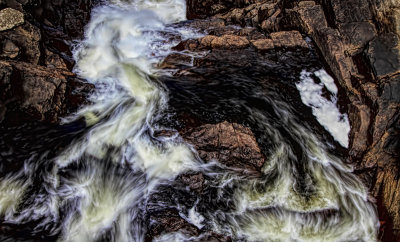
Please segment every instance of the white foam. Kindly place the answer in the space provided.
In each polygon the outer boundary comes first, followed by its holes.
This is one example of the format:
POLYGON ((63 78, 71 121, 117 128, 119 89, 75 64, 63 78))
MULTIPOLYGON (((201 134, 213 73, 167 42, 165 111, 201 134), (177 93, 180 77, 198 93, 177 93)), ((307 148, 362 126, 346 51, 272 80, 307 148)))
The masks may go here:
POLYGON ((334 82, 333 78, 328 75, 324 69, 314 72, 314 75, 320 79, 321 83, 319 84, 315 83, 312 77, 312 73, 302 70, 300 77, 300 82, 296 83, 296 86, 300 93, 302 101, 304 104, 312 108, 312 112, 319 122, 333 137, 338 143, 347 148, 349 144, 349 140, 348 136, 350 131, 350 125, 347 114, 341 114, 337 106, 337 94, 338 90, 334 82), (322 95, 322 93, 324 86, 332 95, 332 100, 329 100, 322 95))
POLYGON ((203 223, 205 219, 201 214, 196 211, 196 206, 194 206, 190 209, 189 210, 188 217, 188 221, 200 229, 204 227, 203 223))

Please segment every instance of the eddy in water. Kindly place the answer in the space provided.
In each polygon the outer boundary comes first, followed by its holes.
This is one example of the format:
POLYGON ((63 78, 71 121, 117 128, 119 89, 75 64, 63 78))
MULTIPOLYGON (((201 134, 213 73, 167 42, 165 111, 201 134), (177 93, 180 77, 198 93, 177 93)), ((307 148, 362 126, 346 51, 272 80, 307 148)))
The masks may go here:
MULTIPOLYGON (((263 109, 244 102, 239 102, 249 113, 248 118, 258 125, 269 142, 268 156, 259 176, 248 177, 222 165, 216 160, 208 164, 200 159, 196 150, 178 135, 161 137, 154 134, 160 130, 172 130, 158 122, 167 112, 171 89, 158 80, 161 74, 156 67, 179 42, 167 36, 178 36, 181 41, 200 35, 194 30, 170 24, 185 20, 185 0, 142 1, 111 1, 93 10, 91 20, 85 30, 85 39, 75 46, 76 73, 96 86, 96 90, 90 98, 90 104, 81 108, 75 115, 65 118, 64 123, 69 123, 84 118, 87 127, 84 134, 75 139, 54 158, 49 160, 36 156, 26 161, 23 169, 0 178, 0 214, 5 223, 24 225, 29 224, 28 238, 39 237, 57 241, 143 241, 149 238, 149 210, 155 203, 157 208, 177 210, 181 220, 194 226, 199 233, 166 230, 152 239, 156 241, 206 241, 203 232, 214 232, 227 240, 240 241, 376 241, 378 222, 374 205, 368 199, 368 191, 352 172, 351 168, 329 152, 324 143, 306 127, 299 123, 290 105, 271 95, 266 96, 259 92, 251 92, 280 119, 279 124, 285 131, 277 129, 276 120, 269 117, 263 109), (174 189, 177 177, 192 172, 203 174, 211 185, 212 195, 202 194, 188 202, 183 198, 175 198, 178 193, 167 193, 165 189, 174 189), (154 203, 155 194, 160 194, 164 198, 154 203)), ((311 74, 305 71, 298 75, 300 81, 297 85, 304 101, 307 94, 305 86, 311 74)), ((347 138, 340 137, 341 145, 346 146, 347 138)), ((13 237, 4 234, 1 238, 11 241, 13 237)), ((316 75, 328 75, 321 70, 316 75)), ((307 105, 316 106, 310 101, 307 105)))

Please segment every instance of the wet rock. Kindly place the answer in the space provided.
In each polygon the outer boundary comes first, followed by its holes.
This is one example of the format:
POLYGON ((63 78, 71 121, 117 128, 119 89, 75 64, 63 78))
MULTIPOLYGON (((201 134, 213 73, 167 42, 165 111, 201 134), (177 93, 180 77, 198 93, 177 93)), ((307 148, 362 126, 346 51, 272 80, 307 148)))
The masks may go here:
POLYGON ((5 45, 10 41, 19 49, 20 53, 20 57, 24 62, 28 62, 32 64, 38 64, 41 53, 40 50, 40 43, 41 37, 40 30, 35 26, 27 22, 26 23, 15 28, 4 32, 0 32, 0 41, 5 45))
POLYGON ((215 124, 208 124, 188 130, 182 134, 183 138, 189 143, 194 145, 200 156, 205 162, 216 160, 225 165, 242 169, 244 168, 255 171, 259 171, 263 165, 265 161, 264 157, 257 143, 253 133, 250 129, 239 124, 233 123, 233 124, 226 122, 215 124))
POLYGON ((3 95, 0 101, 0 119, 14 124, 37 120, 49 122, 57 122, 59 117, 73 110, 83 103, 93 87, 76 77, 70 72, 74 64, 69 45, 73 38, 82 36, 84 26, 89 19, 92 1, 88 0, 82 1, 19 1, 12 0, 1 2, 0 21, 0 52, 2 80, 0 88, 3 95))
POLYGON ((146 235, 145 241, 151 241, 159 236, 163 235, 168 233, 179 232, 191 237, 190 241, 199 242, 229 242, 233 240, 229 236, 225 236, 217 233, 205 230, 201 230, 194 225, 190 223, 180 216, 179 211, 175 209, 165 209, 160 211, 154 212, 151 214, 148 222, 149 224, 149 229, 146 235))
POLYGON ((186 174, 182 175, 179 179, 184 185, 189 187, 189 189, 198 193, 201 193, 204 187, 204 183, 205 181, 204 177, 202 173, 199 173, 195 174, 186 174))
POLYGON ((197 227, 191 224, 184 219, 180 216, 178 210, 174 209, 165 210, 153 213, 150 217, 150 226, 149 231, 147 235, 148 241, 155 237, 159 236, 165 233, 177 232, 178 231, 194 236, 198 235, 199 231, 197 227))
POLYGON ((351 146, 350 155, 353 157, 360 157, 365 151, 368 147, 369 141, 368 132, 370 124, 371 117, 371 113, 370 109, 367 105, 363 104, 355 104, 350 107, 349 112, 349 117, 352 123, 352 131, 350 135, 351 139, 351 146))
MULTIPOLYGON (((0 62, 1 69, 12 69, 12 72, 7 72, 8 76, 5 78, 9 81, 8 85, 12 87, 7 90, 2 90, 6 95, 4 96, 17 99, 15 101, 19 103, 18 109, 25 110, 31 116, 43 121, 48 114, 60 112, 61 107, 62 95, 64 94, 66 86, 66 78, 60 74, 44 68, 36 67, 28 64, 0 62)), ((30 117, 21 117, 21 119, 27 120, 30 117)), ((9 107, 14 111, 18 107, 9 107)), ((50 118, 52 119, 56 118, 56 116, 50 118)))
POLYGON ((0 11, 0 31, 3 31, 11 29, 20 25, 24 23, 24 17, 23 13, 11 8, 7 8, 0 11))
POLYGON ((284 18, 280 24, 283 28, 290 27, 300 28, 302 32, 311 35, 317 31, 324 29, 328 27, 328 25, 323 9, 321 5, 315 5, 315 3, 311 1, 306 1, 306 3, 300 2, 299 6, 295 7, 291 9, 286 9, 284 18))
MULTIPOLYGON (((274 14, 269 17, 265 20, 260 23, 260 27, 265 31, 270 32, 276 31, 278 30, 277 25, 278 27, 279 17, 280 13, 281 15, 281 10, 279 9, 277 9, 274 14)), ((259 21, 261 21, 260 19, 259 21)))
POLYGON ((67 94, 67 86, 69 86, 69 81, 74 78, 74 73, 56 71, 53 69, 20 62, 10 62, 0 61, 0 68, 2 75, 2 82, 0 87, 0 91, 3 95, 1 100, 3 104, 4 112, 7 116, 7 121, 15 124, 30 120, 47 120, 51 122, 56 122, 59 115, 66 113, 67 109, 65 106, 66 102, 65 98, 67 94))
POLYGON ((65 107, 64 112, 61 113, 57 116, 63 116, 70 113, 75 112, 82 105, 87 104, 89 103, 88 98, 95 88, 95 86, 94 85, 89 83, 85 80, 78 78, 75 76, 67 76, 67 83, 65 95, 65 100, 63 104, 65 107))
POLYGON ((202 32, 209 32, 215 29, 226 27, 226 24, 224 20, 223 19, 213 18, 211 19, 197 19, 193 21, 184 22, 183 24, 188 27, 196 29, 202 32))
MULTIPOLYGON (((159 66, 159 68, 163 69, 167 68, 171 69, 175 68, 180 65, 189 65, 192 63, 193 59, 194 58, 189 55, 187 55, 178 53, 174 53, 166 57, 163 61, 159 66)), ((188 48, 196 48, 194 47, 188 46, 188 48)))
POLYGON ((83 29, 85 25, 88 21, 90 17, 90 12, 93 5, 92 0, 72 0, 68 1, 27 1, 22 3, 23 9, 31 15, 35 20, 37 22, 43 25, 53 28, 61 29, 68 36, 73 38, 77 38, 81 37, 83 33, 83 29))
POLYGON ((7 40, 3 43, 2 52, 1 56, 4 57, 12 59, 16 58, 19 54, 20 50, 12 41, 8 40, 7 40))
POLYGON ((301 34, 297 31, 283 31, 281 32, 275 32, 270 34, 274 45, 277 48, 295 48, 293 49, 300 48, 308 48, 307 44, 304 40, 301 34))
POLYGON ((58 55, 46 49, 45 52, 45 65, 50 68, 55 68, 59 69, 68 70, 67 66, 62 58, 58 55))
POLYGON ((230 242, 232 241, 231 237, 227 236, 226 236, 212 232, 208 232, 204 233, 195 240, 197 242, 230 242))

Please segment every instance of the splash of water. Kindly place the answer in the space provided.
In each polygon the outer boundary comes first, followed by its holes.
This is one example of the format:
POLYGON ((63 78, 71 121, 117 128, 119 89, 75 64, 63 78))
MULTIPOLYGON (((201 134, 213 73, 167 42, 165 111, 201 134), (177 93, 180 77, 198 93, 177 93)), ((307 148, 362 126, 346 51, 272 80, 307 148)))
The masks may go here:
POLYGON ((348 118, 346 114, 341 114, 337 107, 337 96, 338 90, 334 82, 333 78, 328 75, 324 69, 314 72, 316 77, 318 77, 321 82, 320 84, 316 84, 312 78, 312 73, 306 71, 302 71, 299 83, 295 84, 300 92, 303 103, 312 108, 313 113, 321 124, 329 131, 336 141, 338 141, 342 146, 347 148, 349 144, 349 140, 348 136, 350 131, 350 126, 348 118), (322 91, 324 87, 330 92, 332 96, 330 100, 323 96, 322 91))

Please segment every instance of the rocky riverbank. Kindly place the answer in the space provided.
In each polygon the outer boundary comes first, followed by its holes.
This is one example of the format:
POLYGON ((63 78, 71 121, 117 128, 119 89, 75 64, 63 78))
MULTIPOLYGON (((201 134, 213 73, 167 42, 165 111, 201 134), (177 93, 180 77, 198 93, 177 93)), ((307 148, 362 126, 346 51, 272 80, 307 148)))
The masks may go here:
POLYGON ((87 95, 93 87, 77 77, 72 71, 74 64, 71 51, 73 40, 83 36, 83 28, 89 20, 92 1, 60 1, 56 2, 46 1, 21 1, 11 0, 0 2, 0 74, 1 78, 0 89, 0 120, 3 124, 16 125, 36 120, 54 123, 61 117, 74 110, 84 102, 87 95))

